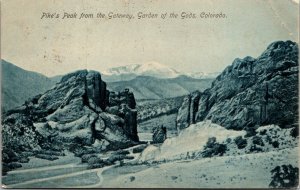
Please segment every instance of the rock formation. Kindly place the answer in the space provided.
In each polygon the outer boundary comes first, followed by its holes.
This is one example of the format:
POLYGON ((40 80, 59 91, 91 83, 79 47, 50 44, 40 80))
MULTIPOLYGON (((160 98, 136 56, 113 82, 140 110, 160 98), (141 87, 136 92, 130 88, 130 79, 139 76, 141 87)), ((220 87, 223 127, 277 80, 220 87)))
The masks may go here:
POLYGON ((115 92, 111 92, 109 96, 109 105, 106 110, 109 113, 115 114, 124 119, 124 130, 127 135, 133 140, 138 141, 137 130, 137 111, 135 110, 136 106, 136 104, 134 96, 132 92, 131 91, 130 93, 128 89, 125 89, 125 90, 116 94, 115 92))
POLYGON ((167 131, 166 127, 162 126, 158 126, 154 128, 153 129, 153 134, 152 143, 163 143, 167 137, 167 131))
POLYGON ((2 121, 3 129, 3 144, 6 150, 16 147, 15 152, 21 152, 20 147, 25 150, 40 149, 47 143, 54 146, 58 142, 63 146, 67 147, 68 144, 75 144, 78 146, 91 146, 95 147, 100 151, 119 149, 135 144, 139 141, 137 134, 137 113, 135 109, 135 102, 134 95, 127 90, 119 93, 109 92, 106 88, 106 83, 101 80, 101 75, 97 72, 93 71, 81 70, 64 76, 54 87, 46 92, 31 99, 22 106, 4 113, 2 121))
POLYGON ((198 110, 199 99, 201 94, 199 91, 196 91, 186 96, 183 101, 182 105, 179 109, 178 111, 177 122, 177 127, 178 131, 179 131, 185 128, 190 125, 190 124, 195 123, 196 115, 196 114, 198 110))
POLYGON ((211 87, 203 92, 196 92, 186 97, 178 113, 177 122, 177 129, 180 130, 198 121, 209 120, 226 128, 240 130, 270 124, 276 124, 283 128, 298 127, 298 45, 290 41, 278 41, 269 45, 267 49, 257 58, 247 57, 243 59, 235 59, 232 64, 229 66, 216 78, 211 87))

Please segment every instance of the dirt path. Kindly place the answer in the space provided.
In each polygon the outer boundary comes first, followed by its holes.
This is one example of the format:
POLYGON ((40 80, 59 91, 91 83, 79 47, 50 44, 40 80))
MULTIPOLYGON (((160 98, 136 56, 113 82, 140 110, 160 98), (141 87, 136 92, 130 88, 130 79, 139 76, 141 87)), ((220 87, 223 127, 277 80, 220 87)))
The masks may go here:
MULTIPOLYGON (((81 164, 79 159, 68 153, 68 156, 62 157, 55 161, 50 161, 34 158, 28 163, 24 164, 24 167, 13 171, 8 172, 8 175, 4 176, 2 182, 9 188, 40 188, 44 187, 55 188, 69 188, 67 187, 86 188, 101 187, 104 179, 102 175, 103 172, 114 167, 118 166, 118 163, 112 165, 101 168, 91 169, 87 169, 87 164, 81 164), (35 167, 34 163, 38 163, 35 167)), ((139 157, 139 154, 133 154, 132 149, 141 145, 136 145, 138 146, 131 147, 127 149, 134 158, 133 160, 128 160, 124 163, 133 162, 139 157)))

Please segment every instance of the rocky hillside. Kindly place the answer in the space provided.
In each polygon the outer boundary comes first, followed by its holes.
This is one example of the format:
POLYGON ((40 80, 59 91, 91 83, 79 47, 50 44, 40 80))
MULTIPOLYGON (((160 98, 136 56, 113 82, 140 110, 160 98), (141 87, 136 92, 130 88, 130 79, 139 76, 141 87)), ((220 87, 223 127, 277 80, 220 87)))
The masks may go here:
POLYGON ((29 152, 39 152, 43 150, 58 150, 73 147, 73 150, 78 149, 84 149, 84 146, 94 147, 99 152, 109 150, 114 150, 136 144, 139 140, 137 134, 137 113, 135 109, 136 105, 134 95, 127 90, 120 92, 111 92, 106 89, 106 83, 101 80, 101 76, 98 72, 82 70, 64 76, 54 87, 43 94, 36 96, 21 106, 15 109, 7 111, 2 117, 3 135, 3 152, 4 162, 10 164, 13 162, 18 162, 25 157, 24 153, 29 152))
POLYGON ((257 58, 247 57, 243 59, 235 59, 232 64, 225 69, 212 83, 212 87, 202 92, 195 92, 187 96, 178 112, 177 123, 177 129, 181 130, 193 123, 205 120, 209 120, 226 128, 239 130, 244 129, 248 130, 256 128, 263 125, 274 124, 283 128, 298 127, 298 121, 298 46, 295 42, 287 41, 278 41, 269 45, 265 51, 257 58))
POLYGON ((2 111, 5 111, 14 108, 23 104, 27 99, 44 92, 54 86, 56 82, 58 82, 57 78, 49 78, 41 74, 35 72, 27 71, 12 64, 4 60, 1 60, 1 72, 2 90, 1 95, 2 101, 2 111))
POLYGON ((136 108, 138 112, 138 117, 137 115, 138 122, 141 122, 164 115, 176 114, 182 103, 184 96, 183 96, 178 97, 165 99, 153 100, 154 99, 148 100, 141 100, 137 101, 137 105, 136 108))

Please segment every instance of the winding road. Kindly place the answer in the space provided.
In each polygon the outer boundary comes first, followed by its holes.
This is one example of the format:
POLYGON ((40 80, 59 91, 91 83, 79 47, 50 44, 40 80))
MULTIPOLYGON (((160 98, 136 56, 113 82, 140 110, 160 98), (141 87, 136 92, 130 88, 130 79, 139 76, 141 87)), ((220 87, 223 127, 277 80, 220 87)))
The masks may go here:
MULTIPOLYGON (((77 188, 88 188, 101 187, 104 180, 102 173, 107 170, 112 168, 118 166, 118 163, 108 166, 101 168, 91 169, 87 169, 87 165, 79 162, 71 158, 73 163, 69 163, 62 160, 66 159, 70 159, 70 155, 68 158, 64 157, 60 157, 61 161, 62 162, 58 161, 56 165, 49 166, 49 164, 53 164, 52 161, 43 160, 44 166, 29 168, 25 169, 21 168, 13 171, 8 172, 7 176, 4 176, 2 182, 9 188, 38 188, 44 185, 49 184, 49 188, 55 187, 64 188, 76 187, 77 188), (89 176, 93 176, 92 178, 89 176), (87 181, 83 181, 87 179, 87 181), (82 184, 80 183, 82 180, 82 184)), ((133 160, 124 160, 124 164, 125 163, 133 162, 137 160, 140 154, 139 153, 135 154, 132 153, 132 149, 138 146, 131 147, 127 149, 134 158, 133 160)), ((38 158, 34 158, 31 162, 33 162, 38 158)))

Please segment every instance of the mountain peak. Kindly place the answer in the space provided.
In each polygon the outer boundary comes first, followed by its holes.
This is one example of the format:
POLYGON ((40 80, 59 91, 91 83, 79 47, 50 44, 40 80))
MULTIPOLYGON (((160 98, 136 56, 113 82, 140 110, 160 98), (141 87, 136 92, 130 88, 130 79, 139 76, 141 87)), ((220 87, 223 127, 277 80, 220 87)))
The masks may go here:
POLYGON ((174 78, 178 76, 179 74, 179 72, 174 69, 160 63, 153 61, 152 61, 141 65, 140 66, 137 71, 138 71, 138 74, 141 75, 152 76, 160 78, 174 78))
POLYGON ((109 69, 103 72, 103 74, 108 75, 122 75, 127 74, 140 75, 156 77, 161 78, 173 78, 177 77, 180 73, 174 69, 160 63, 154 61, 150 61, 143 64, 136 64, 128 65, 112 68, 109 69))
POLYGON ((140 65, 140 70, 145 69, 169 69, 173 70, 175 69, 169 68, 165 65, 162 64, 158 62, 152 61, 149 62, 147 62, 145 63, 140 65))

